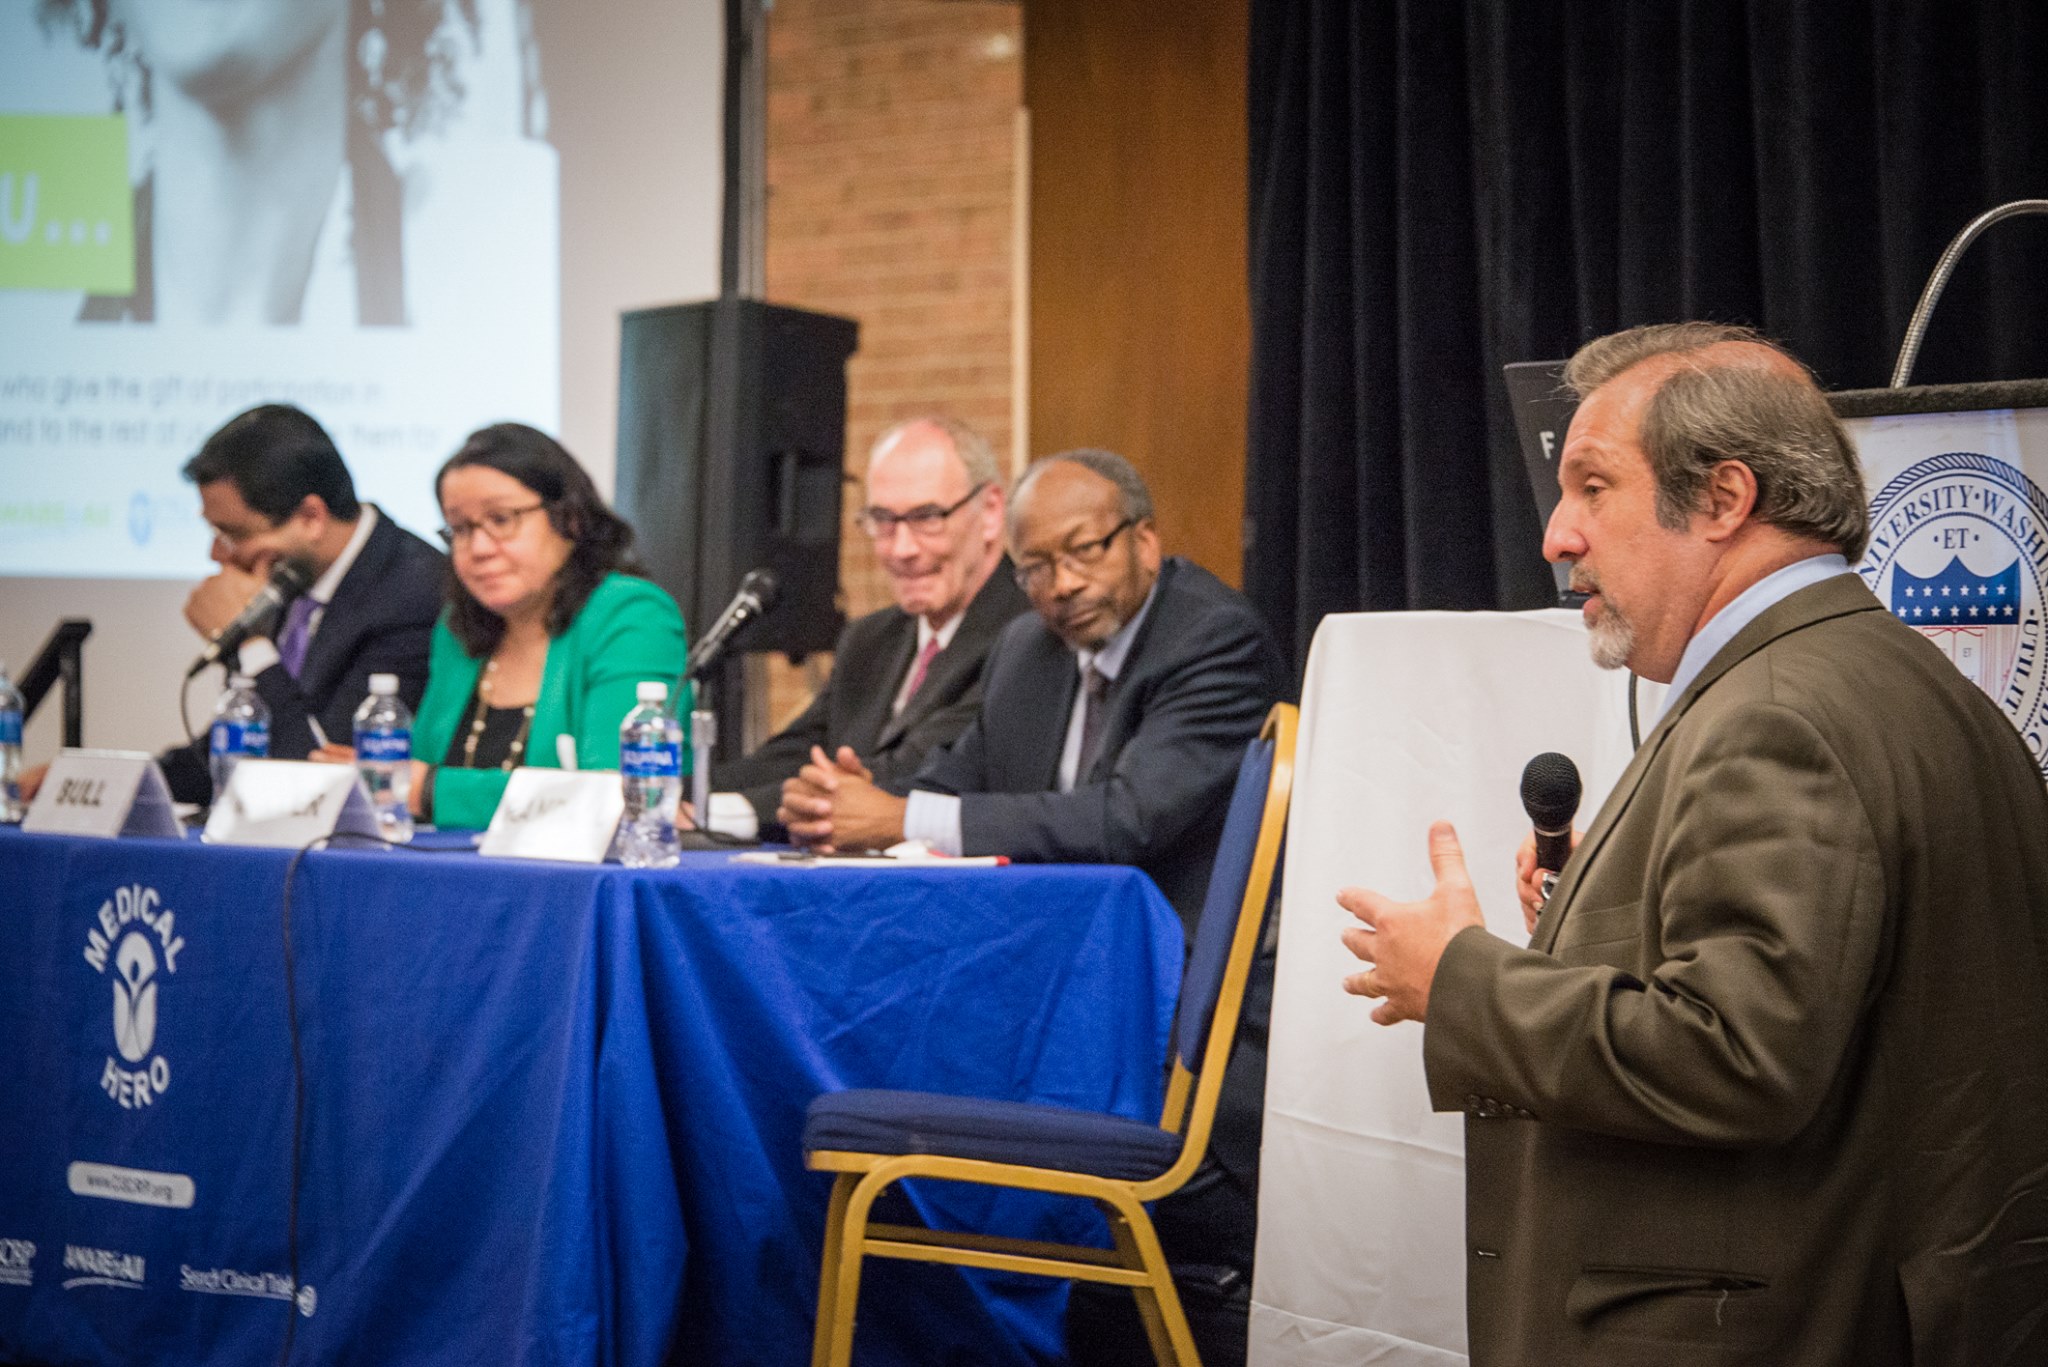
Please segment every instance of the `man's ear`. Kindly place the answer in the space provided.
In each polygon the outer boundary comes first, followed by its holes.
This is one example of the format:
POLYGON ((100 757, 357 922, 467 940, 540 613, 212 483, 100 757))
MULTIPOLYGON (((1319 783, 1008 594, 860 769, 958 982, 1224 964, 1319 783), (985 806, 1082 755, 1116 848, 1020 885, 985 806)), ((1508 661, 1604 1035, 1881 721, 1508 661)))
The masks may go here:
POLYGON ((1755 474, 1747 464, 1734 460, 1725 460, 1718 463, 1709 474, 1699 514, 1701 529, 1709 541, 1726 540, 1752 519, 1756 509, 1759 490, 1755 474))
POLYGON ((332 520, 331 510, 322 496, 316 493, 308 493, 292 512, 292 518, 307 518, 320 525, 332 520))
POLYGON ((1162 562, 1162 550, 1155 523, 1148 517, 1139 521, 1134 527, 1132 533, 1140 561, 1150 573, 1157 573, 1162 562))

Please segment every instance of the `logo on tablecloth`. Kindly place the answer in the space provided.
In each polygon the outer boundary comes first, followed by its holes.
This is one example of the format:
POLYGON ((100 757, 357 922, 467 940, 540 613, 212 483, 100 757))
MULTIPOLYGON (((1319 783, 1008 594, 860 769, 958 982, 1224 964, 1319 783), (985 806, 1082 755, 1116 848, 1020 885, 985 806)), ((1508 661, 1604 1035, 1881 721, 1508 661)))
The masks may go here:
POLYGON ((147 1107, 167 1091, 170 1078, 169 1061, 156 1049, 161 981, 174 973, 186 941, 175 933, 176 916, 154 888, 135 883, 118 889, 98 909, 83 952, 86 963, 111 982, 113 1053, 107 1055, 99 1078, 102 1090, 125 1109, 147 1107))
POLYGON ((33 1285, 33 1263, 37 1246, 31 1241, 6 1238, 0 1238, 0 1285, 27 1287, 33 1285))
POLYGON ((145 1259, 140 1255, 122 1253, 96 1248, 66 1245, 62 1266, 66 1272, 76 1274, 68 1277, 62 1283, 63 1289, 70 1290, 83 1286, 104 1286, 125 1289, 142 1289, 145 1284, 145 1259))
POLYGON ((227 1268, 198 1269, 187 1265, 180 1265, 180 1289, 187 1292, 279 1300, 294 1303, 303 1317, 311 1318, 317 1306, 317 1294, 313 1286, 301 1284, 295 1288, 289 1275, 272 1272, 247 1273, 227 1268))
POLYGON ((1859 573, 1886 606, 1902 621, 1922 632, 2009 716, 2048 775, 2048 672, 2042 659, 2044 582, 2048 582, 2048 501, 2027 476, 2007 462, 1979 453, 1949 452, 1917 462, 1890 480, 1871 502, 1872 539, 1859 573))

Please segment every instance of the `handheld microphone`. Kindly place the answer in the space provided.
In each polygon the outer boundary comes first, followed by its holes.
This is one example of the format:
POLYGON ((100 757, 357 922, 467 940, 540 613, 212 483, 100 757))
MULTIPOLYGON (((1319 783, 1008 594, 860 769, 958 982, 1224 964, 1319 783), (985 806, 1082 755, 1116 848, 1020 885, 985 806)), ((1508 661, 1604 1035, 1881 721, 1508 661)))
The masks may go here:
POLYGON ((1520 784, 1521 799, 1534 827, 1537 867, 1545 872, 1541 890, 1547 901, 1571 851, 1571 825, 1582 795, 1581 777, 1572 760, 1561 753, 1546 752, 1533 757, 1525 767, 1520 784))
POLYGON ((216 633, 186 673, 187 680, 221 660, 251 636, 261 634, 270 627, 276 614, 311 587, 315 577, 311 564, 299 557, 280 558, 273 567, 269 580, 232 621, 216 633))
POLYGON ((750 622, 767 613, 776 604, 780 585, 772 571, 762 568, 750 571, 744 577, 732 600, 688 655, 685 670, 686 678, 698 679, 722 658, 733 636, 750 622))

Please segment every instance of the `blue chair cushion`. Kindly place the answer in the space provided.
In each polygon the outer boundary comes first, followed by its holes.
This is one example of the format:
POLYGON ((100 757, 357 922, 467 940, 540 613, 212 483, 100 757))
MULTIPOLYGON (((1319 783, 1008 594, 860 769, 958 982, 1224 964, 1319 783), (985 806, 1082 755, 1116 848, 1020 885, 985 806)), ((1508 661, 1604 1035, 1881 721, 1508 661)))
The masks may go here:
POLYGON ((1138 1181, 1158 1176, 1172 1166, 1182 1148, 1182 1138, 1152 1124, 1094 1112, 1044 1105, 896 1090, 856 1089, 820 1095, 809 1106, 803 1140, 806 1152, 825 1150, 878 1154, 931 1154, 1077 1172, 1112 1179, 1138 1181))

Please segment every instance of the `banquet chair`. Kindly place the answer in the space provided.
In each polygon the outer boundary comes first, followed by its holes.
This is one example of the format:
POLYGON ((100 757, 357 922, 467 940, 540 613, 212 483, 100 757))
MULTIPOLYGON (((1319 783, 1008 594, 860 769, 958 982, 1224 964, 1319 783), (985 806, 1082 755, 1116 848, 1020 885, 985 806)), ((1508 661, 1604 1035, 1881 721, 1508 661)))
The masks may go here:
POLYGON ((1205 1154, 1248 977, 1274 887, 1291 790, 1298 709, 1285 703, 1274 705, 1240 766, 1183 984, 1163 1113, 1157 1124, 1072 1108, 897 1090, 850 1090, 818 1096, 810 1106, 803 1138, 809 1168, 838 1173, 828 1209, 812 1367, 848 1367, 863 1258, 881 1256, 1130 1286, 1158 1364, 1199 1367, 1199 1357, 1146 1203, 1175 1192, 1192 1176, 1205 1154), (1114 1243, 1109 1249, 870 1221, 874 1200, 894 1183, 917 1178, 982 1184, 1088 1198, 1103 1208, 1114 1243))

